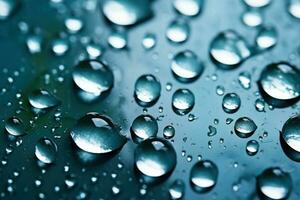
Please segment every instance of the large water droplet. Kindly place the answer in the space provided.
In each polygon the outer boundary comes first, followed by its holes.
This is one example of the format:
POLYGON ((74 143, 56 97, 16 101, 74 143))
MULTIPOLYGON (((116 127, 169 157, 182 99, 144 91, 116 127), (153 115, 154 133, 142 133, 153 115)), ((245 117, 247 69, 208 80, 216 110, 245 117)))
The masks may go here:
POLYGON ((263 171, 257 178, 257 187, 259 192, 262 197, 274 200, 277 200, 288 199, 289 196, 292 190, 292 180, 290 176, 287 172, 281 171, 283 170, 277 167, 273 167, 275 168, 269 168, 263 171))
POLYGON ((289 0, 288 3, 288 11, 290 15, 297 19, 300 19, 300 0, 289 0))
POLYGON ((196 192, 205 192, 210 190, 216 185, 218 177, 218 169, 216 165, 211 161, 207 160, 203 160, 196 163, 195 163, 191 170, 190 175, 190 182, 193 188, 196 192))
POLYGON ((22 120, 16 117, 12 117, 8 118, 5 122, 5 128, 7 132, 11 135, 16 136, 21 136, 26 134, 25 130, 25 126, 22 120))
POLYGON ((223 97, 223 99, 222 106, 224 111, 227 113, 233 113, 237 112, 240 107, 241 103, 241 100, 239 96, 235 93, 229 93, 227 94, 223 97))
POLYGON ((203 6, 203 0, 174 0, 173 3, 174 8, 181 14, 187 16, 195 16, 199 14, 203 6))
POLYGON ((293 160, 300 162, 300 115, 296 115, 298 116, 294 116, 288 119, 283 126, 280 136, 281 145, 285 153, 293 160))
POLYGON ((147 75, 143 75, 138 78, 135 84, 134 96, 138 104, 142 106, 147 107, 154 105, 156 103, 160 96, 161 89, 161 85, 159 81, 152 75, 150 74, 145 74, 147 75))
POLYGON ((149 0, 142 0, 144 1, 136 0, 105 0, 102 6, 102 10, 105 17, 111 22, 118 25, 122 25, 126 26, 129 25, 133 25, 139 22, 141 22, 149 18, 152 14, 151 8, 151 4, 149 0))
POLYGON ((173 21, 172 21, 169 25, 166 31, 166 37, 171 41, 175 43, 180 43, 184 42, 189 38, 190 32, 190 28, 188 23, 183 19, 177 19, 173 21))
POLYGON ((247 138, 253 135, 257 128, 257 127, 253 120, 247 117, 242 117, 238 119, 237 119, 234 126, 234 130, 237 135, 242 138, 247 138))
POLYGON ((135 152, 134 156, 135 164, 136 168, 143 174, 152 178, 161 177, 170 174, 175 167, 176 163, 176 153, 172 145, 167 141, 161 138, 152 138, 144 141, 137 146, 135 152))
POLYGON ((50 138, 44 137, 39 139, 35 146, 35 154, 38 159, 42 162, 46 164, 50 164, 55 162, 57 150, 57 146, 54 141, 53 142, 50 138))
POLYGON ((210 47, 210 54, 213 60, 216 64, 222 68, 227 69, 231 69, 236 67, 249 57, 251 54, 250 48, 248 44, 246 42, 244 38, 234 31, 230 30, 228 30, 218 34, 212 41, 210 47))
POLYGON ((176 54, 172 60, 171 67, 171 69, 176 79, 182 82, 190 82, 196 80, 202 73, 204 69, 204 67, 201 61, 200 61, 195 53, 189 50, 185 50, 180 52, 176 54))
POLYGON ((248 6, 256 8, 261 8, 269 5, 272 1, 273 0, 244 0, 245 4, 248 6))
POLYGON ((247 142, 246 147, 246 151, 248 155, 252 156, 256 155, 259 149, 259 143, 255 140, 251 140, 247 142))
POLYGON ((158 129, 158 125, 156 119, 154 118, 150 115, 139 115, 133 122, 131 128, 131 133, 132 137, 135 142, 140 142, 147 139, 151 137, 155 137, 157 135, 158 129))
POLYGON ((255 40, 256 40, 257 51, 258 50, 265 50, 274 47, 276 44, 278 39, 278 35, 276 30, 275 27, 271 27, 265 26, 266 27, 262 27, 258 33, 255 40))
POLYGON ((86 115, 78 120, 76 125, 72 129, 70 134, 75 144, 81 149, 87 152, 92 153, 96 153, 100 154, 109 153, 118 149, 122 148, 126 142, 126 138, 120 134, 118 130, 113 123, 108 117, 101 115, 97 113, 87 113, 86 115))
POLYGON ((37 109, 45 109, 53 107, 58 105, 59 103, 60 105, 60 101, 46 90, 36 90, 31 93, 28 98, 30 105, 37 109))
POLYGON ((18 7, 19 2, 16 0, 0 0, 0 20, 4 20, 11 16, 16 9, 17 5, 18 7))
POLYGON ((186 89, 179 89, 175 91, 172 97, 172 107, 174 112, 179 115, 184 115, 190 112, 193 108, 195 103, 195 99, 194 95, 190 90, 186 89))
POLYGON ((276 107, 284 107, 294 103, 299 100, 300 94, 300 71, 294 66, 286 62, 281 62, 277 63, 268 64, 261 73, 260 78, 258 82, 262 95, 268 103, 276 107))
POLYGON ((90 93, 96 96, 100 96, 103 93, 110 91, 113 86, 114 82, 114 77, 112 72, 106 64, 100 61, 96 60, 85 60, 80 62, 76 66, 73 71, 72 75, 74 83, 81 89, 88 93, 90 93))
POLYGON ((170 198, 173 200, 178 200, 183 198, 184 196, 185 190, 185 186, 184 182, 180 179, 178 179, 174 181, 169 188, 168 193, 169 191, 170 198))

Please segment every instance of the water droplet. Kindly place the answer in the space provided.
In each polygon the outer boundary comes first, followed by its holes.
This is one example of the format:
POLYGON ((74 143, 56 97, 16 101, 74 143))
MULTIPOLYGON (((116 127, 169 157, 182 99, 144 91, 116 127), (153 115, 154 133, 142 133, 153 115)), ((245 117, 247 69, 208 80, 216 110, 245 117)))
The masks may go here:
POLYGON ((263 22, 262 14, 260 10, 254 9, 248 9, 247 11, 242 14, 242 20, 245 25, 251 27, 255 27, 260 26, 263 22))
POLYGON ((167 141, 161 138, 153 138, 145 140, 136 147, 134 157, 135 165, 140 172, 145 175, 152 178, 161 177, 171 173, 175 167, 176 163, 176 153, 172 145, 167 141))
POLYGON ((169 139, 173 138, 175 135, 175 128, 173 126, 169 125, 167 125, 163 130, 163 134, 164 138, 169 139))
POLYGON ((100 45, 92 43, 90 45, 89 43, 86 47, 86 52, 88 53, 89 57, 89 58, 94 59, 101 56, 103 52, 103 49, 100 45))
POLYGON ((180 18, 181 19, 177 19, 171 22, 167 28, 166 33, 166 37, 172 42, 176 43, 180 43, 184 42, 189 38, 190 32, 190 27, 188 23, 184 20, 180 18))
POLYGON ((72 74, 73 80, 76 85, 85 92, 90 93, 96 96, 100 96, 103 93, 109 92, 112 88, 114 83, 114 77, 112 72, 107 65, 103 62, 96 60, 85 60, 80 62, 76 65, 72 74))
POLYGON ((30 94, 28 98, 30 105, 37 109, 45 109, 53 107, 58 105, 59 103, 60 105, 60 101, 46 90, 35 90, 30 94))
POLYGON ((142 46, 145 48, 143 49, 149 50, 153 48, 156 44, 156 36, 152 33, 146 33, 144 36, 143 40, 142 41, 142 46))
POLYGON ((19 3, 17 0, 0 0, 0 20, 4 20, 11 16, 16 9, 19 3))
POLYGON ((184 115, 190 112, 193 108, 195 103, 195 99, 194 95, 190 90, 186 89, 179 89, 175 91, 172 97, 172 107, 174 112, 179 115, 184 115))
POLYGON ((174 8, 181 14, 187 16, 195 16, 199 14, 203 6, 203 0, 174 0, 173 3, 174 8))
POLYGON ((255 140, 251 140, 247 142, 246 147, 246 151, 249 156, 253 156, 256 155, 259 149, 259 143, 255 140))
POLYGON ((53 39, 52 46, 52 50, 56 56, 61 56, 65 55, 65 54, 69 49, 69 45, 67 41, 68 40, 62 39, 55 39, 54 41, 53 39))
POLYGON ((67 29, 70 33, 76 33, 80 31, 82 29, 83 25, 82 21, 80 19, 76 18, 67 18, 65 21, 65 25, 67 29))
POLYGON ((124 26, 133 25, 139 22, 141 22, 147 19, 152 15, 151 6, 151 1, 147 0, 139 1, 141 0, 106 0, 103 4, 102 9, 104 16, 111 22, 115 24, 124 26))
POLYGON ((209 132, 206 134, 210 137, 211 137, 217 134, 217 129, 214 127, 210 125, 209 128, 208 126, 209 132))
POLYGON ((155 137, 157 135, 158 129, 158 125, 156 120, 150 115, 141 115, 136 118, 135 119, 132 124, 131 129, 130 128, 132 139, 136 142, 140 142, 145 140, 151 137, 155 137))
POLYGON ((249 46, 246 42, 244 38, 234 31, 230 30, 228 30, 218 34, 212 41, 210 47, 210 54, 214 62, 220 67, 226 69, 231 69, 236 67, 249 57, 251 53, 249 46))
POLYGON ((227 113, 233 113, 237 112, 240 107, 241 103, 241 100, 239 96, 235 93, 227 93, 223 98, 222 106, 224 111, 227 113))
POLYGON ((171 199, 174 200, 178 200, 183 198, 184 196, 185 190, 185 186, 184 182, 180 179, 176 179, 171 185, 172 186, 170 186, 168 191, 171 199))
POLYGON ((257 128, 257 127, 253 120, 247 117, 242 117, 238 119, 237 119, 234 126, 235 133, 241 138, 247 138, 253 135, 257 128))
POLYGON ((189 50, 185 50, 176 54, 172 60, 171 67, 171 69, 176 79, 182 82, 190 82, 194 81, 202 74, 204 70, 204 66, 203 65, 199 60, 196 54, 193 52, 189 50))
POLYGON ((216 94, 220 96, 224 95, 225 89, 223 86, 218 85, 216 88, 216 94))
POLYGON ((161 89, 161 85, 159 81, 152 75, 151 74, 147 74, 139 77, 136 82, 135 85, 134 95, 137 102, 140 106, 149 107, 155 104, 159 98, 160 96, 161 89))
POLYGON ((107 39, 109 45, 115 49, 122 49, 126 47, 127 45, 127 32, 123 30, 113 30, 115 31, 111 32, 107 39))
POLYGON ((260 78, 258 82, 262 95, 267 102, 272 105, 276 107, 284 107, 290 104, 294 103, 299 100, 300 94, 300 71, 294 66, 286 62, 281 62, 277 63, 268 64, 261 73, 260 78))
POLYGON ((25 126, 22 120, 16 117, 12 117, 8 118, 5 122, 5 128, 7 132, 11 135, 16 136, 21 136, 26 134, 25 130, 25 126))
POLYGON ((261 195, 265 198, 277 200, 282 199, 288 199, 289 196, 292 190, 292 180, 289 174, 289 173, 282 171, 283 170, 277 167, 273 167, 275 168, 269 168, 263 171, 257 178, 257 187, 260 194, 261 195))
POLYGON ((267 26, 263 27, 262 27, 258 33, 255 40, 256 40, 256 45, 259 51, 260 50, 265 50, 274 47, 276 44, 278 39, 278 35, 276 30, 275 27, 267 26))
POLYGON ((44 137, 43 137, 39 139, 35 146, 35 154, 38 159, 42 162, 46 164, 50 164, 55 162, 56 158, 57 151, 57 147, 54 141, 53 142, 50 138, 44 137))
POLYGON ((251 87, 251 74, 249 72, 243 71, 245 72, 240 72, 238 77, 238 81, 241 86, 245 89, 250 89, 251 87))
POLYGON ((42 39, 41 37, 36 35, 32 35, 27 38, 26 43, 28 49, 31 54, 33 54, 40 53, 42 49, 42 39))
POLYGON ((78 120, 76 125, 72 129, 70 134, 75 144, 81 149, 87 152, 92 153, 96 153, 100 154, 109 153, 118 149, 122 148, 126 142, 126 138, 118 133, 119 132, 113 123, 108 117, 101 115, 97 113, 88 113, 78 120))
POLYGON ((258 112, 264 112, 265 110, 265 103, 263 99, 257 99, 255 102, 255 107, 258 112))
POLYGON ((288 11, 290 15, 297 19, 300 19, 300 1, 298 0, 289 0, 288 3, 288 11))
POLYGON ((298 116, 294 116, 288 119, 283 126, 282 130, 280 133, 280 139, 281 145, 284 151, 288 157, 295 161, 300 162, 300 115, 296 115, 298 116))
POLYGON ((216 165, 211 161, 207 160, 201 160, 203 161, 198 161, 192 168, 190 174, 190 182, 193 188, 196 192, 205 192, 210 190, 214 187, 217 182, 218 174, 218 169, 216 165))
POLYGON ((273 0, 244 0, 245 4, 250 7, 256 8, 260 8, 268 6, 272 1, 273 0))

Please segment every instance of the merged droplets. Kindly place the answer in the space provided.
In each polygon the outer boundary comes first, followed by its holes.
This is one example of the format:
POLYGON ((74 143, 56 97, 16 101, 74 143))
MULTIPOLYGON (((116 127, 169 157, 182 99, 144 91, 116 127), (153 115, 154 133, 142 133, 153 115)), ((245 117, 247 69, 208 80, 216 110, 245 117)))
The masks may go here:
POLYGON ((130 129, 132 138, 135 142, 140 142, 145 140, 151 137, 155 137, 157 135, 158 129, 158 125, 156 119, 150 115, 141 115, 136 118, 135 119, 132 124, 130 129))
POLYGON ((142 174, 152 178, 157 178, 168 175, 172 172, 176 165, 176 153, 172 145, 167 141, 161 138, 152 138, 144 141, 137 146, 135 150, 134 157, 135 166, 142 174))
POLYGON ((195 80, 203 73, 204 69, 204 67, 201 61, 200 61, 195 53, 189 50, 185 50, 178 53, 173 57, 171 65, 171 69, 176 79, 182 82, 191 82, 195 80))
POLYGON ((241 103, 241 100, 239 96, 235 93, 229 93, 227 94, 223 97, 223 99, 222 106, 224 111, 227 113, 233 113, 237 112, 240 107, 241 103))
POLYGON ((262 95, 268 103, 274 106, 279 107, 284 107, 291 104, 291 103, 295 103, 299 99, 300 95, 300 71, 294 66, 286 62, 280 62, 278 63, 274 63, 267 65, 261 73, 260 78, 258 82, 262 95))
POLYGON ((234 130, 237 136, 239 136, 241 138, 247 138, 253 135, 257 128, 257 126, 253 120, 247 117, 242 117, 238 119, 237 119, 234 126, 234 130))
POLYGON ((300 115, 296 115, 298 116, 294 116, 288 119, 283 126, 282 130, 280 133, 280 137, 281 145, 285 153, 293 160, 300 162, 300 115))
POLYGON ((292 180, 290 175, 289 174, 278 167, 273 167, 275 168, 269 168, 263 171, 257 178, 257 185, 258 191, 260 195, 265 198, 276 200, 288 199, 292 190, 292 180))
POLYGON ((257 50, 265 50, 274 47, 276 44, 278 39, 278 35, 276 30, 274 27, 270 27, 266 26, 264 27, 262 27, 258 33, 255 40, 256 40, 256 44, 257 50))
POLYGON ((107 65, 103 62, 96 60, 86 60, 79 62, 75 67, 72 74, 73 80, 77 87, 78 87, 85 92, 98 97, 99 96, 104 93, 105 93, 109 92, 112 88, 114 83, 114 77, 112 72, 107 65))
POLYGON ((172 97, 172 107, 174 112, 179 115, 185 115, 190 112, 193 108, 195 103, 195 99, 194 95, 190 90, 186 89, 179 89, 175 91, 172 97))
POLYGON ((248 44, 246 42, 244 38, 234 31, 230 30, 228 30, 218 34, 212 41, 210 47, 210 54, 214 62, 216 62, 219 67, 226 69, 231 69, 236 67, 249 57, 251 54, 250 48, 248 44))
POLYGON ((208 160, 201 160, 194 164, 194 165, 191 170, 190 175, 190 182, 193 188, 196 192, 206 192, 210 190, 216 185, 218 177, 218 169, 217 167, 212 161, 208 160))
POLYGON ((192 17, 197 15, 201 12, 203 5, 203 0, 174 0, 173 3, 173 5, 177 12, 178 12, 183 15, 192 17))
POLYGON ((16 7, 17 7, 19 3, 18 0, 0 0, 0 20, 4 20, 11 16, 16 9, 16 7))
POLYGON ((246 151, 249 156, 253 156, 256 155, 259 149, 259 143, 255 140, 251 140, 247 142, 246 147, 246 151))
POLYGON ((30 94, 28 98, 30 105, 37 109, 45 109, 49 108, 54 107, 60 104, 60 101, 54 96, 46 90, 35 90, 30 94))
POLYGON ((166 33, 166 37, 172 42, 177 43, 181 43, 186 41, 189 37, 190 33, 190 29, 189 25, 185 20, 180 18, 181 19, 177 19, 171 22, 167 28, 166 33))
POLYGON ((102 11, 105 17, 111 22, 115 24, 124 26, 133 25, 139 22, 141 22, 147 19, 152 15, 151 6, 151 2, 148 0, 142 0, 144 1, 136 0, 105 0, 102 6, 102 11))
POLYGON ((126 138, 119 133, 119 131, 108 117, 101 115, 97 113, 88 113, 78 120, 76 125, 72 129, 70 134, 72 139, 77 146, 81 149, 87 152, 100 154, 109 153, 114 151, 123 147, 126 142, 126 138))
POLYGON ((244 0, 245 4, 250 7, 256 8, 260 8, 268 6, 272 1, 273 0, 244 0))
POLYGON ((288 0, 288 11, 290 15, 297 19, 300 19, 300 0, 288 0))
POLYGON ((16 117, 12 117, 8 118, 5 122, 5 128, 7 132, 11 135, 16 136, 21 136, 26 134, 25 130, 25 126, 22 120, 16 117))
POLYGON ((50 138, 44 137, 43 137, 39 139, 35 146, 35 154, 38 159, 43 163, 48 164, 54 163, 56 159, 57 150, 57 146, 54 141, 53 142, 50 138))
POLYGON ((140 106, 149 107, 155 104, 159 98, 160 97, 161 89, 161 85, 159 81, 152 75, 151 74, 147 74, 139 77, 135 83, 134 96, 137 102, 140 106))
POLYGON ((171 185, 168 190, 169 194, 171 200, 178 200, 183 198, 185 193, 185 186, 184 182, 180 179, 176 179, 171 185))

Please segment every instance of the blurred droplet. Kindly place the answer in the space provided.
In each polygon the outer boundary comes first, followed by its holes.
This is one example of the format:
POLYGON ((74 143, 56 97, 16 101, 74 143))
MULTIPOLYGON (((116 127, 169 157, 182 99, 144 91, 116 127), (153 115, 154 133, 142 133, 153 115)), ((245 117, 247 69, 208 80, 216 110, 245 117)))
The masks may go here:
POLYGON ((146 33, 144 36, 143 40, 142 41, 142 46, 145 48, 143 49, 149 50, 153 48, 156 44, 156 36, 152 33, 146 33))
POLYGON ((181 14, 187 16, 195 16, 199 14, 203 8, 203 0, 174 0, 173 3, 174 8, 181 14))
POLYGON ((181 19, 175 19, 177 20, 172 21, 167 28, 166 33, 166 37, 172 42, 177 43, 181 43, 186 41, 189 37, 190 33, 190 29, 189 25, 185 20, 181 19))
POLYGON ((183 198, 185 193, 185 186, 184 182, 180 179, 176 179, 171 185, 168 190, 171 200, 178 200, 183 198))

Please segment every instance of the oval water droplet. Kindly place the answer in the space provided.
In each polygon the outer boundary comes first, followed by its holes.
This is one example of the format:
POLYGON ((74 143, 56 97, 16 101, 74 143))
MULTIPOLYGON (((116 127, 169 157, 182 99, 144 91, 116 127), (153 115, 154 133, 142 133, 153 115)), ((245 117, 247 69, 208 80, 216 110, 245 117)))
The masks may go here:
POLYGON ((194 81, 203 73, 204 69, 204 67, 201 61, 200 61, 195 53, 189 50, 185 50, 176 54, 172 60, 171 67, 171 69, 176 79, 182 82, 190 82, 194 81))
POLYGON ((242 20, 245 25, 249 27, 255 27, 259 26, 263 23, 263 19, 261 11, 256 9, 249 9, 245 11, 242 15, 242 20))
POLYGON ((183 198, 185 193, 185 183, 180 179, 176 179, 171 185, 169 188, 168 193, 169 191, 169 195, 172 200, 178 200, 183 198))
POLYGON ((49 108, 54 107, 60 104, 60 101, 54 96, 46 90, 35 90, 30 94, 28 98, 30 105, 37 109, 45 109, 49 108))
POLYGON ((79 32, 82 28, 83 27, 83 23, 80 19, 76 18, 67 18, 65 21, 65 26, 70 33, 75 33, 79 32))
POLYGON ((13 14, 20 2, 17 0, 0 0, 0 20, 4 20, 8 18, 13 14))
POLYGON ((261 73, 258 83, 263 97, 268 103, 276 107, 285 107, 294 103, 298 101, 300 96, 300 71, 294 66, 286 62, 280 62, 278 63, 274 63, 267 65, 261 73))
POLYGON ((290 15, 297 19, 300 19, 300 0, 289 0, 288 3, 288 11, 290 15))
POLYGON ((190 27, 188 23, 183 19, 179 18, 181 19, 177 19, 171 22, 167 28, 166 33, 166 37, 172 42, 176 43, 180 43, 184 42, 189 38, 190 32, 190 27))
POLYGON ((203 5, 203 0, 174 0, 173 3, 173 5, 177 12, 178 12, 183 15, 192 17, 197 15, 201 12, 203 5))
POLYGON ((35 146, 35 154, 38 159, 43 163, 48 164, 54 163, 56 159, 57 150, 57 146, 54 141, 53 142, 50 138, 44 137, 43 137, 39 139, 35 146))
POLYGON ((101 115, 97 113, 88 113, 78 120, 76 124, 72 129, 70 133, 73 141, 79 148, 87 152, 100 154, 109 153, 114 151, 123 147, 126 142, 126 138, 120 134, 118 130, 113 123, 108 117, 101 115))
POLYGON ((136 118, 135 119, 132 124, 130 129, 132 138, 135 142, 140 142, 145 140, 151 137, 155 137, 157 135, 158 129, 158 125, 156 119, 150 115, 141 115, 136 118))
POLYGON ((239 65, 248 58, 251 54, 250 48, 248 44, 246 42, 244 38, 234 31, 232 30, 228 30, 218 34, 212 41, 210 47, 210 54, 214 62, 220 67, 226 69, 231 69, 236 67, 239 65))
POLYGON ((196 192, 200 192, 200 193, 209 191, 210 190, 216 185, 218 177, 218 169, 217 167, 212 161, 208 160, 201 160, 194 164, 194 165, 191 170, 190 175, 190 182, 193 188, 196 192))
POLYGON ((256 155, 259 149, 259 143, 255 140, 251 140, 247 142, 246 147, 246 151, 249 156, 253 156, 256 155))
POLYGON ((271 0, 244 0, 245 4, 250 7, 256 8, 260 8, 268 6, 273 1, 271 0))
POLYGON ((119 29, 117 30, 113 30, 110 34, 107 39, 108 43, 112 48, 117 49, 122 49, 126 47, 127 45, 127 32, 124 30, 119 29))
POLYGON ((174 112, 179 115, 185 115, 190 112, 193 108, 195 103, 195 99, 194 95, 190 90, 186 89, 179 89, 175 91, 172 97, 172 107, 174 112))
POLYGON ((224 111, 227 113, 233 113, 237 112, 240 107, 241 103, 241 100, 239 96, 235 93, 229 93, 227 94, 223 97, 223 99, 222 106, 224 111))
POLYGON ((149 107, 155 104, 159 98, 160 97, 161 89, 161 85, 159 81, 152 75, 150 74, 145 74, 147 75, 143 75, 138 78, 135 84, 134 96, 136 100, 139 105, 145 107, 149 107))
POLYGON ((134 155, 135 165, 138 170, 144 175, 149 177, 156 178, 168 175, 172 172, 176 165, 176 153, 173 147, 169 142, 164 139, 160 138, 152 138, 146 140, 141 143, 136 147, 134 155))
POLYGON ((62 56, 66 54, 66 53, 69 49, 69 44, 67 40, 63 39, 59 38, 61 39, 56 39, 52 41, 52 49, 53 53, 57 56, 62 56))
POLYGON ((290 174, 284 171, 278 167, 274 167, 264 170, 257 178, 257 186, 259 194, 263 197, 269 199, 275 200, 279 200, 288 199, 292 190, 292 180, 290 174))
POLYGON ((242 117, 238 119, 237 119, 234 126, 234 130, 237 136, 239 136, 241 138, 247 138, 253 135, 257 128, 257 127, 253 120, 247 117, 242 117))
POLYGON ((273 47, 276 45, 278 39, 278 35, 276 30, 275 27, 273 27, 265 26, 260 29, 257 35, 255 41, 256 39, 256 48, 260 51, 272 48, 273 47))
POLYGON ((170 139, 174 137, 175 135, 175 128, 173 126, 169 125, 168 125, 163 129, 163 135, 165 139, 170 139))
POLYGON ((152 33, 146 33, 144 36, 143 40, 142 41, 142 47, 143 45, 144 49, 149 50, 153 48, 154 48, 154 47, 156 44, 156 36, 152 33))
POLYGON ((25 130, 25 126, 22 120, 16 117, 12 117, 8 118, 5 122, 5 128, 7 132, 11 135, 16 136, 21 136, 26 134, 25 130))

